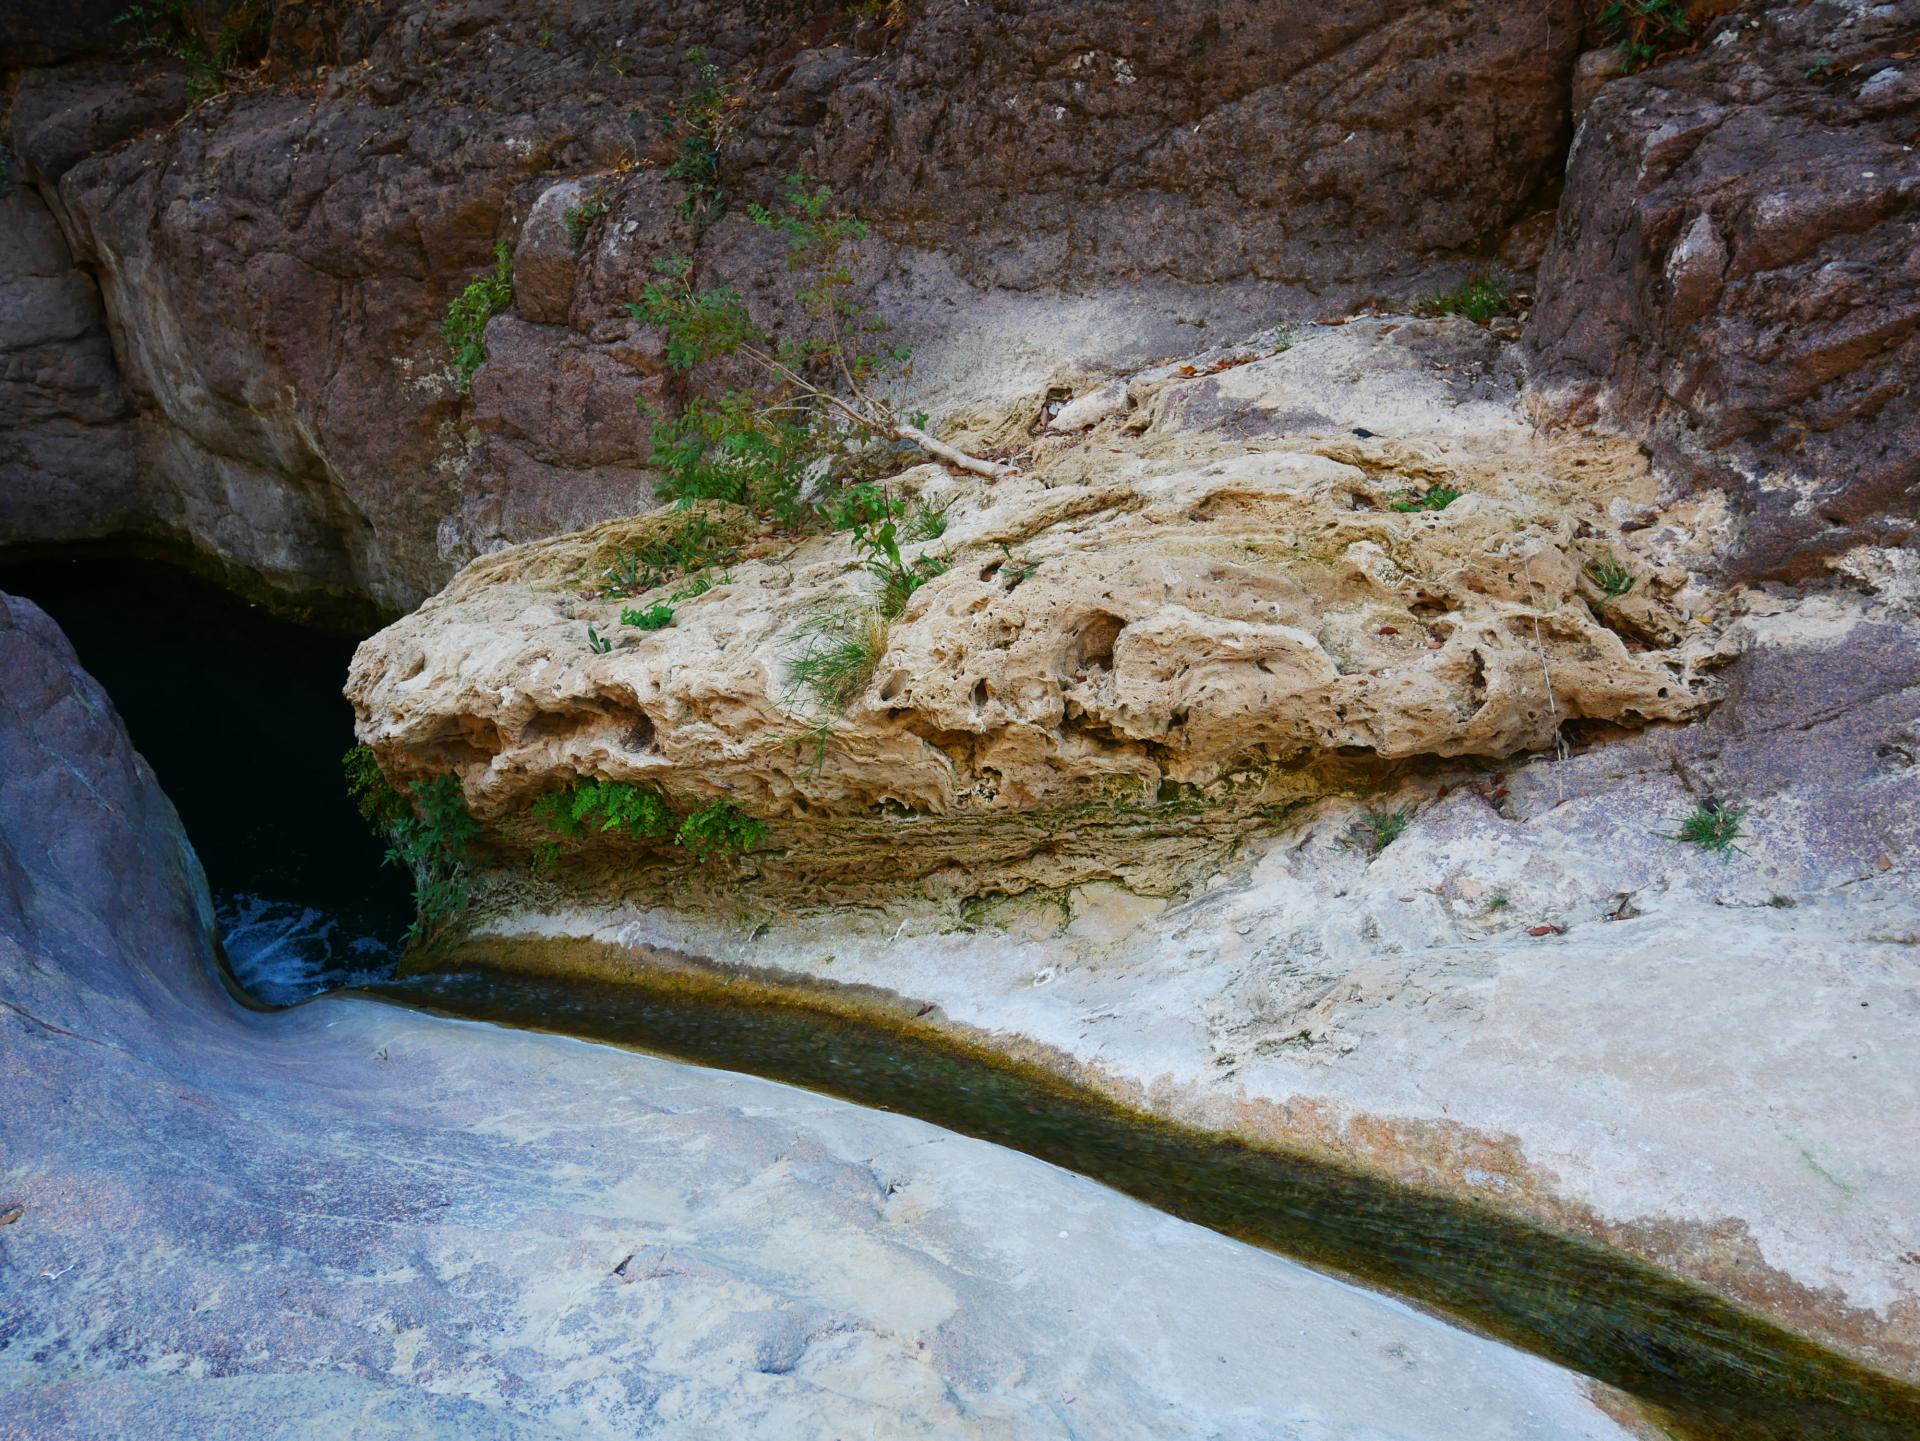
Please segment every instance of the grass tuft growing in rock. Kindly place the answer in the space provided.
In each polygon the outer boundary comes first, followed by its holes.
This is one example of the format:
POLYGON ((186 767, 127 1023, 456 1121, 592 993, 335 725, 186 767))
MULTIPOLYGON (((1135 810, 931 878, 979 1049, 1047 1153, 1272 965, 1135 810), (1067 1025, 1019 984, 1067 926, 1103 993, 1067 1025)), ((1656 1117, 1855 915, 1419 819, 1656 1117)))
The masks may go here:
POLYGON ((1376 857, 1403 833, 1415 813, 1413 806, 1407 803, 1391 811, 1368 809, 1350 825, 1342 841, 1348 848, 1360 851, 1370 859, 1376 857))
POLYGON ((1709 797, 1700 802, 1690 813, 1679 821, 1676 832, 1659 834, 1664 838, 1693 845, 1726 858, 1738 848, 1737 841, 1748 836, 1740 824, 1748 808, 1743 805, 1725 805, 1709 797))
POLYGON ((1632 573, 1610 557, 1605 561, 1589 564, 1585 569, 1585 576, 1604 594, 1602 604, 1622 598, 1634 589, 1636 579, 1632 573))
POLYGON ((877 609, 862 606, 835 611, 812 622, 801 633, 802 650, 789 662, 789 680, 795 690, 808 693, 822 709, 836 715, 843 713, 869 684, 887 645, 888 621, 877 609))

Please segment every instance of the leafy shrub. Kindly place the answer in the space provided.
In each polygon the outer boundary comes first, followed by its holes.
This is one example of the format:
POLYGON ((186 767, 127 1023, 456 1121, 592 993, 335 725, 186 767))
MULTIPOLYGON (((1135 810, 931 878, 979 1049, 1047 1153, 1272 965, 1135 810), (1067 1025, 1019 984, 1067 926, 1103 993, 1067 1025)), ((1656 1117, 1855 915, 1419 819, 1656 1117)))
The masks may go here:
POLYGON ((1396 512, 1406 513, 1442 511, 1465 493, 1440 482, 1420 495, 1405 495, 1391 502, 1389 508, 1396 512))
POLYGON ((687 815, 675 835, 676 844, 693 852, 702 864, 715 856, 724 858, 742 854, 760 842, 767 830, 764 823, 745 814, 730 802, 718 801, 687 815))
POLYGON ((447 773, 431 781, 414 780, 404 793, 387 781, 370 749, 357 745, 342 758, 347 785, 363 818, 390 843, 385 862, 405 866, 413 875, 416 918, 406 934, 409 940, 417 939, 464 909, 471 897, 470 848, 480 828, 467 812, 459 777, 447 773))
POLYGON ((876 525, 863 523, 853 526, 852 539, 855 550, 864 556, 866 568, 880 583, 878 607, 882 616, 891 620, 903 613, 910 598, 917 589, 946 570, 946 563, 935 557, 922 556, 908 562, 899 549, 896 520, 889 518, 876 525))
POLYGON ((867 481, 847 487, 823 506, 823 513, 829 525, 836 531, 853 529, 905 517, 908 508, 905 500, 897 500, 882 486, 867 481))
POLYGON ((796 690, 808 693, 825 711, 840 714, 866 689, 887 647, 887 619, 873 608, 853 607, 821 617, 801 632, 802 648, 789 663, 789 680, 796 690))
POLYGON ((1610 0, 1598 17, 1603 36, 1618 46, 1622 73, 1630 74, 1648 65, 1665 53, 1686 43, 1690 36, 1686 0, 1610 0))
POLYGON ((440 332, 453 350, 455 368, 462 388, 469 386, 473 375, 488 357, 483 338, 488 321, 511 306, 513 298, 512 261, 507 245, 502 241, 495 245, 495 266, 492 272, 478 276, 450 301, 440 332))
POLYGON ((935 539, 945 534, 949 506, 931 507, 920 501, 910 503, 904 498, 896 498, 882 485, 872 482, 862 482, 847 487, 821 507, 824 518, 833 530, 851 530, 876 526, 890 520, 902 522, 898 538, 907 541, 935 539))
POLYGON ((1451 291, 1429 293, 1416 304, 1415 313, 1423 316, 1458 315, 1480 324, 1485 324, 1498 315, 1509 313, 1513 308, 1513 291, 1510 279, 1497 269, 1489 268, 1472 274, 1451 291))
POLYGON ((911 356, 903 347, 878 346, 872 339, 886 324, 855 300, 847 247, 867 235, 865 223, 833 206, 832 189, 789 176, 783 209, 748 207, 752 222, 786 236, 788 267, 803 277, 795 295, 815 327, 806 339, 777 341, 752 319, 738 293, 729 287, 695 288, 690 259, 676 254, 655 262, 659 274, 627 308, 631 316, 664 331, 667 366, 681 375, 718 360, 743 361, 760 371, 767 388, 758 396, 732 389, 715 401, 696 397, 677 418, 655 420, 652 463, 662 472, 661 493, 673 499, 707 497, 731 500, 795 526, 807 517, 801 494, 804 482, 836 459, 849 460, 876 438, 910 441, 954 464, 996 476, 1007 468, 962 454, 929 436, 869 389, 877 380, 903 370, 911 356))
POLYGON ((186 0, 134 0, 114 21, 146 32, 127 47, 134 51, 157 51, 181 61, 186 71, 186 97, 193 103, 223 91, 226 75, 238 67, 254 65, 264 58, 272 24, 272 5, 266 0, 251 0, 229 7, 221 17, 218 34, 209 48, 186 0))
POLYGON ((740 96, 722 85, 722 70, 710 62, 703 47, 694 47, 685 52, 684 60, 695 69, 695 87, 671 106, 663 120, 676 141, 675 155, 667 174, 688 188, 681 207, 683 218, 695 223, 710 222, 726 210, 727 198, 721 182, 721 155, 735 128, 742 103, 740 96))
POLYGON ((672 606, 664 603, 657 603, 643 610, 636 608, 624 608, 620 614, 623 623, 648 632, 657 631, 670 625, 675 614, 672 606))
POLYGON ((534 816, 556 833, 571 838, 590 828, 601 832, 620 831, 636 839, 655 839, 668 835, 673 828, 673 818, 661 796, 652 788, 618 781, 580 780, 566 791, 551 793, 534 804, 534 816))
POLYGON ((656 417, 650 435, 652 464, 661 472, 655 491, 665 500, 715 499, 737 503, 791 527, 805 523, 805 508, 800 499, 802 485, 820 453, 813 423, 805 416, 756 405, 749 395, 731 391, 716 402, 698 396, 688 402, 678 417, 656 417))

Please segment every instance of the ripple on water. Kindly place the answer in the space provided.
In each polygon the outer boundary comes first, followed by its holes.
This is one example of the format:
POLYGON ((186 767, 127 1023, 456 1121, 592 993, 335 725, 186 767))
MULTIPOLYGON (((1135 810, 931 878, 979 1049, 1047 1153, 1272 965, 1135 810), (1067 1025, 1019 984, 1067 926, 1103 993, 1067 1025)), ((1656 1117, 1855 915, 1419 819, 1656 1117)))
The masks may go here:
POLYGON ((285 1006, 332 989, 370 984, 392 978, 398 950, 375 934, 350 934, 335 917, 300 903, 242 893, 217 897, 215 911, 229 965, 236 980, 252 997, 268 1005, 285 1006))

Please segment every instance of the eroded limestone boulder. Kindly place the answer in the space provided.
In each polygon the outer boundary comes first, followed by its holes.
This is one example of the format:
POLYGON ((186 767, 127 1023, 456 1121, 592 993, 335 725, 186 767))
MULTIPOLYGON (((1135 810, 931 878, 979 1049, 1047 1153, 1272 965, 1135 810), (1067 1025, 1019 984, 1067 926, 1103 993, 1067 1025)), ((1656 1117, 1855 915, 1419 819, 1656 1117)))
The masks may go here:
POLYGON ((1544 441, 1519 419, 1511 386, 1455 371, 1482 334, 1456 322, 1367 322, 1317 332, 1278 354, 1203 376, 1178 366, 1129 392, 1140 405, 1085 435, 1051 443, 1028 474, 991 484, 924 466, 898 477, 895 488, 945 512, 945 534, 908 550, 944 565, 890 624, 874 613, 873 583, 842 535, 784 537, 712 509, 706 520, 738 543, 710 592, 676 601, 672 626, 646 634, 621 626, 621 611, 669 601, 685 575, 629 596, 602 596, 608 570, 687 520, 671 510, 505 551, 471 564, 445 591, 361 647, 348 685, 364 738, 395 777, 458 774, 475 815, 524 840, 531 803, 583 776, 654 785, 680 810, 723 798, 774 825, 814 868, 833 848, 794 842, 812 828, 900 813, 915 819, 916 845, 892 876, 910 883, 967 850, 959 833, 1096 803, 1131 811, 1135 829, 1192 828, 1189 810, 1155 815, 1171 788, 1195 788, 1224 818, 1343 783, 1387 763, 1540 749, 1571 721, 1635 725, 1693 717, 1711 697, 1715 642, 1674 603, 1686 573, 1621 525, 1647 508, 1653 484, 1635 448, 1603 441, 1544 441), (795 659, 860 616, 883 649, 843 713, 794 680, 795 659), (1335 412, 1371 401, 1392 435, 1364 438, 1299 399, 1335 412), (1593 580, 1602 563, 1633 573, 1634 590, 1611 598, 1593 580), (1461 493, 1441 510, 1416 503, 1443 484, 1461 493), (1250 412, 1268 417, 1266 441, 1248 441, 1250 412), (615 641, 604 655, 588 644, 587 626, 615 641))

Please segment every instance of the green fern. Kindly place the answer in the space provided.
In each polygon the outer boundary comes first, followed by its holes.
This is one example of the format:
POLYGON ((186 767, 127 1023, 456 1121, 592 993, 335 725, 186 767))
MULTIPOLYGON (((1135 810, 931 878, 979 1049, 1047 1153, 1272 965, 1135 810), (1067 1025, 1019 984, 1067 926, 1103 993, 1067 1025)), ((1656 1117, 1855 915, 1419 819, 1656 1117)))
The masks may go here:
POLYGON ((474 278, 449 304, 440 332, 453 351, 454 365, 462 389, 468 388, 475 372, 489 358, 484 343, 484 332, 489 321, 509 307, 513 300, 512 260, 506 242, 496 243, 494 271, 474 278))

